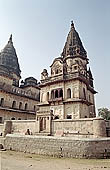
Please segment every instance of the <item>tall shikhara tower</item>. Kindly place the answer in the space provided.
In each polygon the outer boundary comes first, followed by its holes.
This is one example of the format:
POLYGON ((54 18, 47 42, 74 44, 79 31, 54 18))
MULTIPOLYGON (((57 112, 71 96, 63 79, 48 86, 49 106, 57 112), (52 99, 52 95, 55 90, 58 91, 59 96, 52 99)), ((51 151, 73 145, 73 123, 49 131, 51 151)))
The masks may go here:
POLYGON ((74 24, 72 21, 70 30, 62 53, 60 57, 54 59, 54 60, 51 66, 51 76, 48 76, 48 72, 45 68, 41 74, 41 81, 40 88, 41 86, 40 101, 40 109, 39 111, 40 115, 44 115, 44 117, 46 113, 51 111, 53 115, 53 119, 74 119, 87 118, 91 118, 96 116, 95 112, 94 95, 97 92, 94 90, 93 83, 93 77, 90 68, 87 68, 88 61, 87 54, 84 48, 80 38, 79 35, 75 29, 74 24))

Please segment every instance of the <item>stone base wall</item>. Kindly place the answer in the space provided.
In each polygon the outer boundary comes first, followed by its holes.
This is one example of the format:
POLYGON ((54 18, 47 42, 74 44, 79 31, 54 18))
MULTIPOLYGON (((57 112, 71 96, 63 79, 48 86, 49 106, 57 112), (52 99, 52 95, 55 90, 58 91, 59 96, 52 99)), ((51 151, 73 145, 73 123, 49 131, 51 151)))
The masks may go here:
POLYGON ((18 120, 20 121, 13 120, 12 123, 12 133, 18 133, 25 134, 27 130, 28 128, 31 134, 35 134, 36 130, 36 120, 18 120))
POLYGON ((107 156, 107 152, 108 154, 110 151, 110 138, 91 139, 76 139, 68 137, 54 137, 32 136, 16 135, 12 134, 8 134, 5 139, 4 144, 5 149, 10 150, 25 152, 29 153, 33 153, 42 155, 46 155, 59 157, 63 157, 82 158, 103 158, 107 156))

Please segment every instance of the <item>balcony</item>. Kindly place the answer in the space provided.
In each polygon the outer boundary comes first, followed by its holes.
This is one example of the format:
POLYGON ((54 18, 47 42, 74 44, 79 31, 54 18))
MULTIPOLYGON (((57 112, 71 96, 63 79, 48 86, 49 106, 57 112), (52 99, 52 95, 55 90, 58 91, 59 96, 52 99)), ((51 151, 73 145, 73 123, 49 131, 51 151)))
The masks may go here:
POLYGON ((53 98, 48 100, 49 104, 51 102, 58 102, 56 101, 60 102, 58 101, 63 101, 63 97, 58 97, 60 98, 53 98))

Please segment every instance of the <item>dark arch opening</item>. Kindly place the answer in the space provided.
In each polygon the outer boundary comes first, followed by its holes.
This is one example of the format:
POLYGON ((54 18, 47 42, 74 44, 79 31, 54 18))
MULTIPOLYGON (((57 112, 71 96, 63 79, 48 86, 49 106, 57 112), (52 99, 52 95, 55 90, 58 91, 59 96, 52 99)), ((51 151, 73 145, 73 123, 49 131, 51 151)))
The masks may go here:
POLYGON ((86 100, 86 95, 85 88, 83 88, 84 99, 86 100))
POLYGON ((67 90, 67 98, 71 98, 71 89, 69 87, 67 90))
POLYGON ((49 92, 47 92, 47 102, 49 99, 49 92))
POLYGON ((58 90, 56 90, 55 93, 55 98, 58 98, 58 90))
POLYGON ((15 120, 14 116, 13 118, 12 116, 11 120, 15 120))
POLYGON ((12 108, 16 108, 16 101, 13 101, 12 106, 12 108))
POLYGON ((19 108, 21 111, 22 107, 22 102, 20 102, 19 104, 19 108))
POLYGON ((25 110, 27 110, 28 104, 26 102, 25 106, 25 110))
POLYGON ((59 70, 58 72, 58 68, 55 73, 58 74, 59 70))
POLYGON ((0 105, 3 106, 4 106, 4 98, 1 98, 1 100, 0 105))
POLYGON ((63 90, 61 88, 59 92, 59 97, 63 97, 63 90))
POLYGON ((67 115, 67 119, 72 119, 72 116, 71 115, 67 115))
POLYGON ((60 116, 55 116, 54 118, 55 120, 60 118, 58 117, 60 116))
POLYGON ((34 104, 34 111, 36 111, 36 106, 34 104))

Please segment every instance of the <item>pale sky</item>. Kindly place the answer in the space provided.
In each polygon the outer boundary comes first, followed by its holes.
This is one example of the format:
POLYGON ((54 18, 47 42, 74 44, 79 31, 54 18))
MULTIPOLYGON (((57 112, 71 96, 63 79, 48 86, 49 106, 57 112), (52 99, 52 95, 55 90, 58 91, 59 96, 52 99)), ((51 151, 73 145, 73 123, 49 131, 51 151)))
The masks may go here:
POLYGON ((77 31, 79 34, 85 48, 88 54, 89 62, 94 78, 94 83, 95 89, 98 93, 95 98, 96 100, 96 108, 105 107, 110 108, 110 94, 109 90, 110 82, 110 50, 109 52, 110 46, 110 0, 52 0, 0 0, 0 49, 3 49, 7 42, 11 33, 13 34, 13 39, 14 45, 16 49, 19 62, 22 73, 22 77, 23 79, 27 77, 32 76, 40 80, 40 74, 44 68, 50 70, 49 66, 51 65, 55 57, 60 56, 68 33, 70 28, 70 21, 73 20, 77 31))

